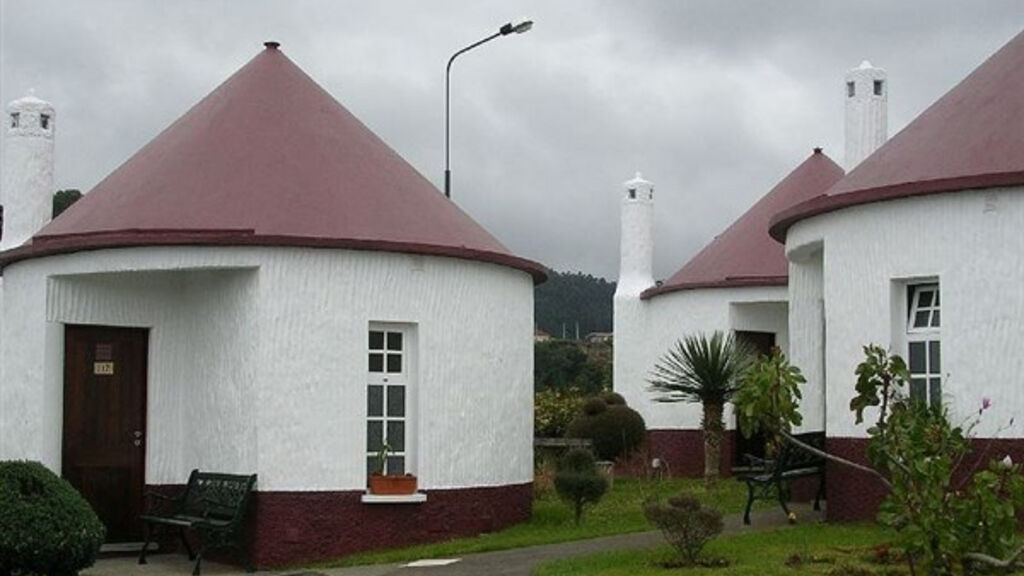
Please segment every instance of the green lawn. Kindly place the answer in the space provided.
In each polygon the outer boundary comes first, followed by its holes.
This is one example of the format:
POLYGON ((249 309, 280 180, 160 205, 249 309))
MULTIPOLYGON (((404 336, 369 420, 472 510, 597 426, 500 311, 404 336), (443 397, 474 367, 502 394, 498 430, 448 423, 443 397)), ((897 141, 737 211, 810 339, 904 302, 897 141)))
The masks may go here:
POLYGON ((535 576, 679 576, 687 575, 718 576, 766 576, 796 574, 807 575, 892 576, 908 574, 903 564, 871 562, 875 546, 889 541, 892 534, 875 525, 833 525, 816 523, 784 527, 775 530, 722 537, 708 544, 705 550, 705 556, 728 560, 729 566, 691 569, 665 568, 661 564, 673 558, 671 549, 667 547, 651 550, 636 550, 609 552, 590 556, 560 560, 543 565, 533 572, 535 576))
POLYGON ((598 505, 588 508, 580 526, 574 526, 571 510, 552 492, 546 492, 535 497, 531 521, 499 532, 433 544, 358 554, 318 565, 324 567, 334 567, 366 564, 403 562, 424 558, 455 556, 467 554, 576 540, 652 529, 643 516, 641 505, 647 496, 663 497, 686 492, 694 494, 703 501, 714 504, 726 513, 741 512, 746 501, 746 487, 733 479, 723 479, 716 490, 709 494, 703 487, 703 479, 646 480, 619 478, 598 505))

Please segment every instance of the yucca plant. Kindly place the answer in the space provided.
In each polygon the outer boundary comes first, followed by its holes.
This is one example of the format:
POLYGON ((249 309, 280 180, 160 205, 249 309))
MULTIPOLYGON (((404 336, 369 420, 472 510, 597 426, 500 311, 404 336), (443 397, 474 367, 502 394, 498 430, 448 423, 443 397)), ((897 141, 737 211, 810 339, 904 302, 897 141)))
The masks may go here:
POLYGON ((677 342, 656 364, 648 381, 650 385, 649 390, 656 394, 654 400, 660 402, 678 402, 701 403, 703 410, 701 425, 704 437, 705 467, 704 473, 706 485, 711 488, 718 480, 724 424, 722 415, 725 403, 729 401, 740 386, 741 378, 754 359, 754 350, 744 343, 736 341, 732 335, 725 336, 721 331, 716 331, 709 337, 703 333, 687 336, 677 342))

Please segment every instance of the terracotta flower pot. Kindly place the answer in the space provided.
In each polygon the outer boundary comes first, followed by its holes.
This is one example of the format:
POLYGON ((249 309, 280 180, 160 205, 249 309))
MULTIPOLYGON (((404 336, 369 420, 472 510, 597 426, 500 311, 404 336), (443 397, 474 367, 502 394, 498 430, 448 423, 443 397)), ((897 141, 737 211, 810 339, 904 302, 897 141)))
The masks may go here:
POLYGON ((410 474, 399 476, 388 476, 377 474, 370 476, 369 487, 371 493, 377 495, 397 495, 414 494, 417 490, 417 477, 410 474))

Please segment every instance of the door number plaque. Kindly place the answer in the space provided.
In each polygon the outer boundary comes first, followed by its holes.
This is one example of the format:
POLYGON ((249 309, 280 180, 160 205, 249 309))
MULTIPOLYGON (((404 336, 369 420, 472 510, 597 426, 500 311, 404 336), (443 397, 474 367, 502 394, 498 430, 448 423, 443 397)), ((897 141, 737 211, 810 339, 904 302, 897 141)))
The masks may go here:
POLYGON ((114 362, 107 361, 105 362, 94 362, 93 367, 93 371, 94 375, 105 375, 109 376, 114 374, 114 362))

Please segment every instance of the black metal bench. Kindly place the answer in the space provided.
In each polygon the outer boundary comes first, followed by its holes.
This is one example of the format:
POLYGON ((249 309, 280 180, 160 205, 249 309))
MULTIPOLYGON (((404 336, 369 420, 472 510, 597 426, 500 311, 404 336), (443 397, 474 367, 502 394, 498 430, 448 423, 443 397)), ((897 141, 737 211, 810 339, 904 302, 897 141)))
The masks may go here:
MULTIPOLYGON (((744 524, 750 524, 750 512, 753 502, 758 499, 776 498, 787 516, 791 513, 787 504, 790 498, 790 482, 795 479, 818 476, 819 484, 814 503, 814 510, 820 510, 820 501, 825 491, 825 459, 785 440, 775 460, 766 460, 748 457, 750 464, 757 472, 738 476, 737 479, 746 483, 748 488, 748 499, 743 518, 744 524)), ((798 440, 815 448, 824 450, 824 433, 813 432, 793 436, 798 440)))
MULTIPOLYGON (((153 492, 147 492, 147 512, 139 517, 145 524, 145 541, 139 557, 139 564, 146 564, 147 548, 156 529, 176 529, 190 559, 195 561, 192 575, 199 576, 201 560, 206 552, 215 548, 233 547, 242 550, 244 546, 243 525, 249 498, 256 481, 256 475, 240 475, 204 472, 193 469, 183 493, 173 497, 153 492), (193 551, 186 537, 186 531, 190 531, 197 537, 199 545, 198 555, 193 551)), ((246 554, 246 570, 252 572, 251 554, 246 554)))

